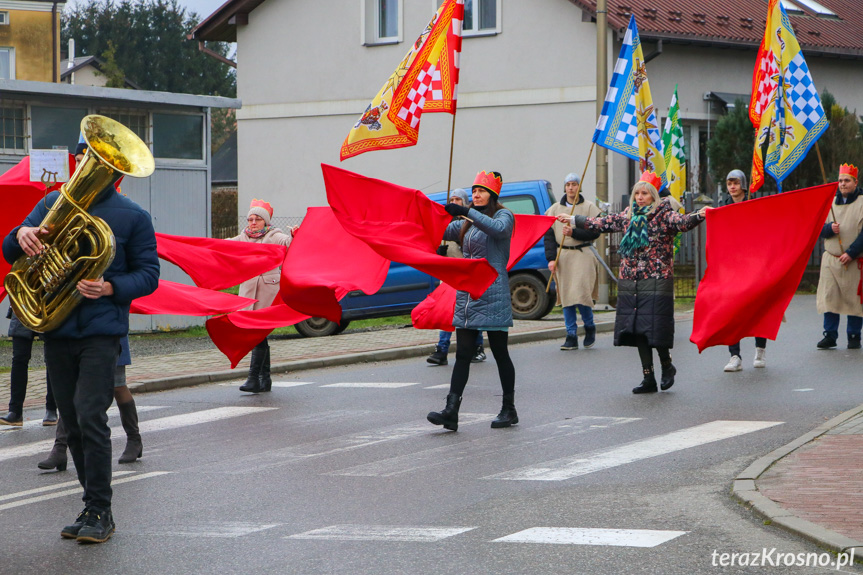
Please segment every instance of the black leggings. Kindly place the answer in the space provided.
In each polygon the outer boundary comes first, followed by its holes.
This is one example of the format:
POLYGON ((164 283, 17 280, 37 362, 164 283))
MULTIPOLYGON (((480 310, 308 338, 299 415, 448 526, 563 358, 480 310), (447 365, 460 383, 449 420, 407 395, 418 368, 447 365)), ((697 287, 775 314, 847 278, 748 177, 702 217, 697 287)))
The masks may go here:
MULTIPOLYGON (((653 372, 653 356, 652 351, 654 348, 648 344, 647 338, 643 336, 639 336, 638 341, 638 350, 642 365, 643 370, 646 372, 653 372)), ((655 347, 656 350, 662 365, 667 365, 671 363, 671 358, 669 348, 665 347, 655 347)))
MULTIPOLYGON (((456 333, 457 341, 455 366, 452 373, 450 391, 460 397, 463 393, 468 380, 471 361, 476 352, 476 342, 479 330, 457 328, 456 333)), ((508 352, 508 331, 488 331, 487 336, 490 348, 497 364, 503 395, 509 395, 514 393, 515 377, 515 370, 508 352)))

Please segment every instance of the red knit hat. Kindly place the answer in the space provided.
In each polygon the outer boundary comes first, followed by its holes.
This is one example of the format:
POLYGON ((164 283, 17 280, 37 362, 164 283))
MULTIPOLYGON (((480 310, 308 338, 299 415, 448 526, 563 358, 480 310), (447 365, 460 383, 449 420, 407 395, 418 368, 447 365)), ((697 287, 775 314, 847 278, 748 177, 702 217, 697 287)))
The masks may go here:
POLYGON ((662 182, 660 177, 656 175, 656 173, 648 171, 642 173, 639 181, 648 183, 652 185, 658 192, 662 186, 662 182))
POLYGON ((269 203, 263 200, 253 199, 251 202, 249 211, 247 216, 256 215, 260 217, 265 221, 265 225, 269 225, 273 214, 273 208, 269 203))
POLYGON ((496 196, 499 196, 502 185, 502 177, 491 172, 480 171, 477 175, 473 184, 473 187, 480 186, 496 196))
POLYGON ((856 180, 858 179, 858 168, 855 166, 847 163, 841 165, 839 169, 839 175, 845 174, 850 176, 856 180))

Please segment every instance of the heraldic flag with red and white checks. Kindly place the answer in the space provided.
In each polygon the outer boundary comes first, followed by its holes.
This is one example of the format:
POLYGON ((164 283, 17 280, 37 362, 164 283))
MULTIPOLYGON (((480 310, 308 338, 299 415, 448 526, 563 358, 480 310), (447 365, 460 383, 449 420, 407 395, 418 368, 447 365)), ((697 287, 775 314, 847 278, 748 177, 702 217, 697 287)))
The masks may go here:
POLYGON ((341 160, 369 151, 406 147, 417 144, 420 121, 423 112, 448 112, 455 115, 464 5, 464 0, 446 0, 396 69, 350 131, 343 144, 340 153, 341 160))
POLYGON ((835 194, 836 182, 720 207, 707 212, 706 231, 707 270, 698 287, 695 303, 691 341, 698 346, 699 352, 716 345, 732 345, 747 337, 762 337, 775 340, 784 314, 799 284, 835 194))

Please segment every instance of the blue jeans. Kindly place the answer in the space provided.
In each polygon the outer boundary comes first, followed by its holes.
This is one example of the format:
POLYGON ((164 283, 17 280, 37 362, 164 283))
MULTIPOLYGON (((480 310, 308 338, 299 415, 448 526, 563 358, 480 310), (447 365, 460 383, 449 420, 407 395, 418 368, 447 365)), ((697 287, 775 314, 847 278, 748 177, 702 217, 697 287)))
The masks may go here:
POLYGON ((563 312, 567 335, 572 336, 577 336, 577 311, 580 312, 585 328, 590 328, 595 327, 592 307, 584 305, 574 305, 572 306, 563 307, 563 312))
MULTIPOLYGON (((443 353, 448 353, 453 332, 444 331, 440 331, 439 340, 438 345, 443 353)), ((479 347, 483 345, 483 336, 481 331, 478 331, 477 334, 476 347, 479 347)))
MULTIPOLYGON (((827 335, 831 335, 834 339, 838 338, 838 333, 840 321, 840 315, 832 312, 826 312, 824 315, 824 330, 827 335)), ((848 316, 846 334, 859 336, 863 327, 863 316, 852 316, 848 316)))

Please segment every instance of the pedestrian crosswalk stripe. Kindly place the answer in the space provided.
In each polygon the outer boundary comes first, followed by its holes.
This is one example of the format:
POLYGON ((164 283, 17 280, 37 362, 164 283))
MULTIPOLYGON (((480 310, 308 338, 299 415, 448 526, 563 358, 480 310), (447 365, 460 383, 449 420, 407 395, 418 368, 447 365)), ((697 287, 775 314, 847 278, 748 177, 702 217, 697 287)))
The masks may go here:
POLYGON ((286 388, 309 385, 315 382, 285 381, 272 381, 272 387, 277 388, 286 388))
POLYGON ((485 477, 485 479, 553 481, 564 480, 591 473, 701 445, 722 440, 772 427, 784 423, 772 421, 725 421, 719 420, 611 448, 559 459, 485 477))
POLYGON ((450 388, 450 384, 446 383, 444 384, 437 385, 425 387, 424 389, 448 389, 450 388))
MULTIPOLYGON (((426 422, 418 423, 400 424, 375 430, 370 430, 262 452, 234 459, 231 466, 226 468, 221 462, 216 466, 220 472, 231 474, 246 474, 269 468, 276 467, 310 459, 316 457, 338 454, 392 441, 425 435, 440 429, 432 426, 426 422)), ((495 414, 479 413, 459 413, 459 427, 479 423, 486 423, 493 418, 495 414)))
POLYGON ((476 527, 420 527, 373 525, 337 525, 285 537, 287 539, 349 540, 358 541, 385 541, 418 542, 425 543, 438 541, 473 530, 476 527))
MULTIPOLYGON (((77 486, 80 483, 76 480, 41 487, 4 495, 0 495, 0 502, 36 494, 39 493, 44 493, 55 490, 60 489, 77 486)), ((134 471, 116 471, 112 473, 112 478, 114 478, 135 473, 134 471)))
POLYGON ((812 388, 802 388, 798 389, 794 389, 791 391, 800 392, 807 392, 814 391, 814 389, 812 388))
POLYGON ((450 465, 460 460, 481 457, 504 451, 518 451, 540 443, 617 425, 637 421, 639 418, 629 418, 586 416, 581 416, 566 420, 532 427, 522 426, 519 434, 515 436, 506 436, 499 434, 430 449, 417 453, 411 453, 332 472, 328 475, 365 476, 392 476, 416 470, 445 464, 450 465))
MULTIPOLYGON (((278 409, 274 407, 238 407, 223 407, 171 416, 151 420, 141 421, 139 427, 141 433, 149 433, 207 423, 230 418, 278 409)), ((40 454, 48 451, 53 445, 55 439, 48 439, 0 449, 0 461, 40 454)), ((126 434, 121 426, 111 427, 111 439, 125 438, 126 434)))
POLYGON ((642 530, 636 529, 604 529, 549 527, 535 527, 493 540, 495 542, 553 544, 607 546, 636 547, 648 548, 657 546, 687 533, 686 531, 642 530))
POLYGON ((229 523, 222 522, 216 523, 205 523, 184 525, 168 530, 160 529, 153 534, 161 536, 184 537, 221 538, 236 538, 274 528, 283 525, 278 523, 268 524, 262 524, 232 521, 229 523))
MULTIPOLYGON (((40 502, 65 496, 81 494, 83 491, 80 485, 75 488, 20 500, 0 505, 0 511, 40 502)), ((121 484, 164 475, 171 473, 164 471, 156 471, 121 478, 122 479, 112 480, 112 487, 121 484)))
MULTIPOLYGON (((0 431, 18 430, 23 429, 47 427, 42 425, 42 419, 32 419, 24 422, 22 427, 4 426, 0 426, 0 431)), ((154 410, 163 409, 168 406, 146 406, 140 404, 136 406, 138 413, 142 413, 154 410)), ((112 406, 107 413, 109 417, 118 417, 119 412, 116 406, 112 406)))
POLYGON ((341 382, 337 383, 323 385, 320 387, 329 388, 374 388, 393 389, 418 385, 416 382, 341 382))

